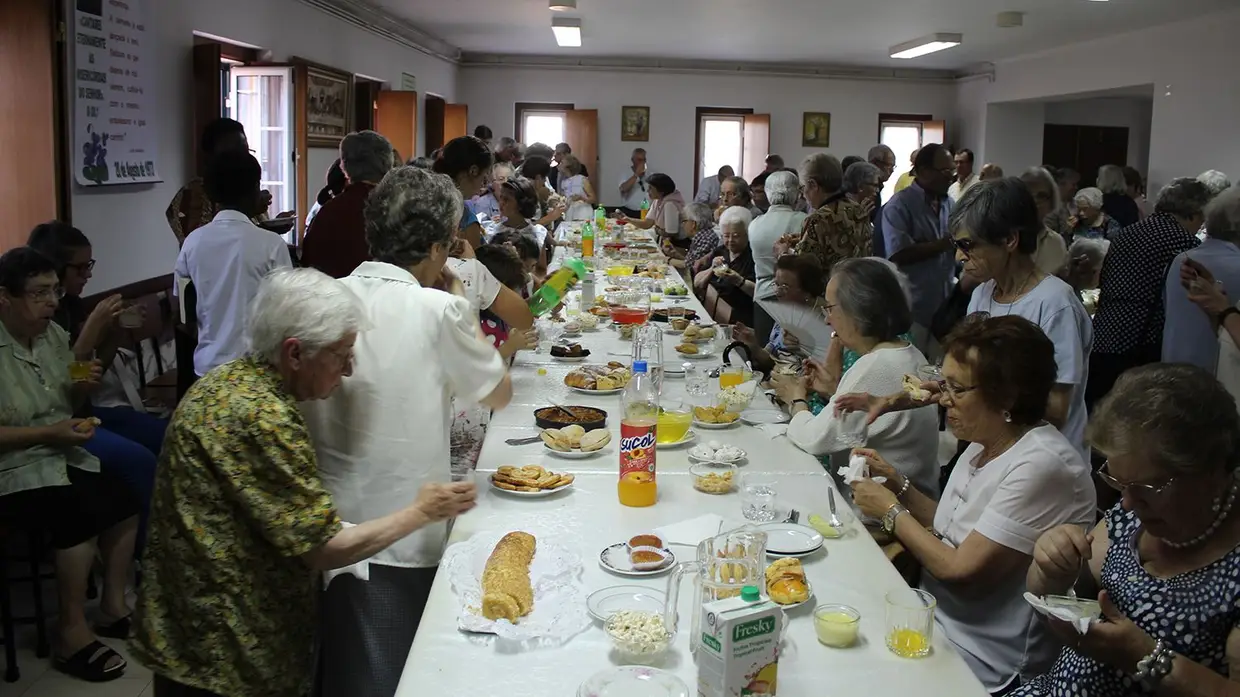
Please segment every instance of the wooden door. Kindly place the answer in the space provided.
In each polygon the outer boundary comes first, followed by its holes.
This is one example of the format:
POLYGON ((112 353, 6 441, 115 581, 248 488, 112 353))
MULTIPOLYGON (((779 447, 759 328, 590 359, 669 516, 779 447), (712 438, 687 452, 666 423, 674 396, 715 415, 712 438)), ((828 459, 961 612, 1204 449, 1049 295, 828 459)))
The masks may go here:
POLYGON ((1078 127, 1073 125, 1045 124, 1043 136, 1043 149, 1041 162, 1055 167, 1077 169, 1079 165, 1078 160, 1078 149, 1079 131, 1078 127))
POLYGON ((443 142, 445 143, 468 134, 468 107, 464 104, 445 104, 443 118, 443 142))
POLYGON ((193 113, 192 151, 194 155, 195 170, 200 177, 204 174, 203 154, 200 146, 202 133, 206 125, 217 119, 224 113, 221 80, 222 49, 220 43, 209 42, 196 45, 192 48, 193 113))
POLYGON ((769 153, 770 143, 770 114, 748 114, 743 116, 743 144, 742 171, 737 174, 750 181, 765 169, 765 160, 769 153))
POLYGON ((445 144, 444 129, 445 109, 446 103, 441 97, 429 94, 425 96, 424 107, 424 143, 425 151, 428 155, 445 144))
POLYGON ((1056 167, 1069 167, 1079 172, 1081 177, 1080 187, 1095 186, 1098 171, 1101 166, 1108 164, 1123 166, 1127 164, 1129 129, 1125 127, 1106 127, 1063 124, 1046 124, 1044 128, 1043 149, 1043 162, 1056 167))
MULTIPOLYGON (((0 0, 0 86, 0 148, 7 164, 0 169, 0 252, 24 244, 33 225, 58 217, 60 211, 57 145, 56 43, 54 29, 53 4, 44 0, 0 0)), ((70 153, 69 161, 80 164, 80 155, 70 153)))
MULTIPOLYGON (((374 130, 375 101, 382 87, 382 83, 358 78, 354 86, 354 119, 352 127, 353 131, 374 130)), ((407 157, 411 157, 411 153, 401 153, 407 157)))
POLYGON ((573 153, 588 170, 597 196, 599 191, 598 147, 598 113, 596 109, 566 111, 565 129, 566 133, 566 141, 572 149, 573 153))
POLYGON ((932 120, 922 122, 922 146, 932 143, 945 144, 946 132, 945 121, 939 120, 932 120))
POLYGON ((410 157, 416 149, 417 111, 417 93, 409 91, 382 91, 376 95, 374 115, 375 130, 386 137, 402 157, 410 157))

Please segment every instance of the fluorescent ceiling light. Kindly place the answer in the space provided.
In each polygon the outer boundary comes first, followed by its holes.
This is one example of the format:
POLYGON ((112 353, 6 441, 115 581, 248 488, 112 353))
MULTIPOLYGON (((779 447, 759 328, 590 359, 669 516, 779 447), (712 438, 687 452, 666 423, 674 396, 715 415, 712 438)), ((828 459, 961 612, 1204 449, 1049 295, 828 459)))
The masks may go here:
POLYGON ((900 59, 911 59, 958 46, 962 41, 962 35, 958 33, 938 33, 890 47, 890 57, 900 59))
POLYGON ((552 21, 552 28, 558 45, 562 47, 580 47, 582 44, 581 29, 582 24, 580 19, 555 17, 552 21))
POLYGON ((555 12, 571 11, 576 9, 577 5, 577 0, 549 0, 549 10, 555 12))

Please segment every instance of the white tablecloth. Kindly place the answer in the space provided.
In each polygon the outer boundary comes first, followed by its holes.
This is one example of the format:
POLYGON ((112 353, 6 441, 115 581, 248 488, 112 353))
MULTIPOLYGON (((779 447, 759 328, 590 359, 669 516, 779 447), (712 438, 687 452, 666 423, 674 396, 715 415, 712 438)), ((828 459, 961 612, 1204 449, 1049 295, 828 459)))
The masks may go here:
MULTIPOLYGON (((584 583, 590 592, 615 585, 641 585, 664 590, 668 577, 635 579, 612 576, 596 564, 599 550, 635 534, 707 513, 724 516, 726 529, 744 524, 739 493, 715 497, 693 490, 686 449, 658 451, 659 502, 651 508, 629 508, 619 504, 616 493, 620 396, 591 396, 570 391, 561 381, 572 365, 551 362, 550 355, 522 352, 513 368, 515 395, 511 405, 493 415, 475 475, 480 494, 478 507, 455 522, 450 542, 461 542, 477 532, 522 530, 522 526, 554 531, 560 543, 577 549, 585 563, 584 583), (609 412, 613 441, 598 458, 565 461, 546 454, 541 444, 512 447, 504 439, 536 435, 532 411, 553 402, 600 407, 609 412), (500 464, 534 464, 577 475, 573 488, 548 498, 522 499, 491 490, 487 478, 500 464)), ((779 671, 779 695, 817 697, 833 694, 969 697, 986 693, 944 637, 935 635, 932 654, 924 659, 901 659, 884 648, 884 592, 906 584, 855 519, 847 535, 803 560, 815 594, 813 602, 789 612, 790 623, 779 671), (811 607, 830 602, 849 604, 862 613, 860 644, 845 650, 827 648, 816 641, 811 607)), ((436 579, 396 697, 421 697, 425 695, 571 697, 586 678, 612 665, 609 639, 598 624, 561 647, 514 650, 490 637, 466 634, 456 629, 459 604, 444 573, 436 579)), ((699 432, 704 439, 743 447, 750 457, 740 472, 776 473, 779 507, 799 509, 803 521, 812 513, 827 514, 827 488, 834 485, 816 459, 795 448, 783 436, 773 439, 753 427, 742 425, 728 430, 699 432)), ((688 649, 693 588, 687 580, 681 591, 680 627, 670 654, 659 667, 677 673, 693 689, 697 670, 688 649)), ((574 339, 592 351, 591 362, 627 359, 606 354, 611 351, 628 352, 630 344, 608 329, 574 339)), ((684 382, 669 378, 665 391, 683 397, 684 382)), ((670 337, 664 347, 666 361, 679 363, 670 337)), ((692 559, 692 547, 672 546, 678 556, 692 559)), ((718 365, 718 359, 694 362, 703 369, 718 365)), ((684 304, 706 317, 696 299, 684 304)))

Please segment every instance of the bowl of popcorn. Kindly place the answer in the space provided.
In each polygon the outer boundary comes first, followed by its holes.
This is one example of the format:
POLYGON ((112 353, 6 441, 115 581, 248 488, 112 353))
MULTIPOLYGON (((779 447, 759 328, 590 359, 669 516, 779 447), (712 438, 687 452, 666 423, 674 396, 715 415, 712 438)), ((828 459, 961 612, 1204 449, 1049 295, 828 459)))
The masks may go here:
POLYGON ((628 610, 621 610, 612 614, 607 620, 604 626, 605 632, 611 637, 618 662, 629 664, 652 665, 662 660, 671 644, 672 635, 667 631, 662 614, 651 612, 628 610))
POLYGON ((693 478, 693 485, 695 489, 706 494, 718 495, 729 494, 733 489, 737 468, 734 464, 711 462, 704 462, 690 466, 689 472, 693 478))

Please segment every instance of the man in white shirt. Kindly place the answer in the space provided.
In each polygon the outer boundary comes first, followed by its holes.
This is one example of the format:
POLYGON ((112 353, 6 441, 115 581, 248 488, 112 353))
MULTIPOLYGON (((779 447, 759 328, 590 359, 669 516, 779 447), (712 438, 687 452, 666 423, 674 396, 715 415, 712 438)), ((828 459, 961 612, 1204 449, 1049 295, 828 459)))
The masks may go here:
POLYGON ((959 201, 966 191, 978 181, 978 177, 974 170, 974 153, 968 149, 962 149, 953 157, 956 168, 956 180, 949 188, 948 196, 954 201, 959 201))
POLYGON ((648 171, 646 149, 638 147, 634 149, 631 156, 631 170, 620 180, 619 189, 622 198, 621 209, 624 214, 633 218, 640 218, 640 213, 643 201, 648 201, 647 185, 648 171))
POLYGON ((201 227, 186 239, 176 261, 174 292, 180 299, 186 285, 191 282, 196 299, 195 317, 198 331, 198 343, 194 353, 194 373, 200 377, 216 367, 240 357, 247 352, 244 335, 250 301, 256 295, 261 280, 273 269, 292 266, 287 246, 280 236, 253 224, 250 219, 260 207, 261 168, 257 160, 246 151, 222 153, 212 160, 204 177, 204 186, 209 197, 219 205, 220 210, 211 222, 201 227))
MULTIPOLYGON (((372 323, 353 346, 353 372, 328 400, 304 404, 304 412, 316 449, 321 477, 345 522, 359 524, 382 517, 404 505, 427 483, 450 483, 450 432, 453 399, 494 409, 505 408, 512 396, 511 378, 495 347, 481 335, 478 313, 460 294, 459 281, 447 278, 455 293, 438 290, 463 208, 459 194, 450 179, 408 166, 390 172, 371 194, 365 210, 367 239, 374 257, 341 281, 358 295, 372 323)), ((390 697, 396 690, 448 537, 447 521, 424 527, 341 574, 326 577, 320 610, 321 697, 390 697)))
POLYGON ((713 208, 719 206, 722 182, 730 177, 735 176, 735 170, 729 165, 724 165, 718 171, 717 175, 704 178, 699 184, 694 200, 698 203, 706 203, 713 208))

